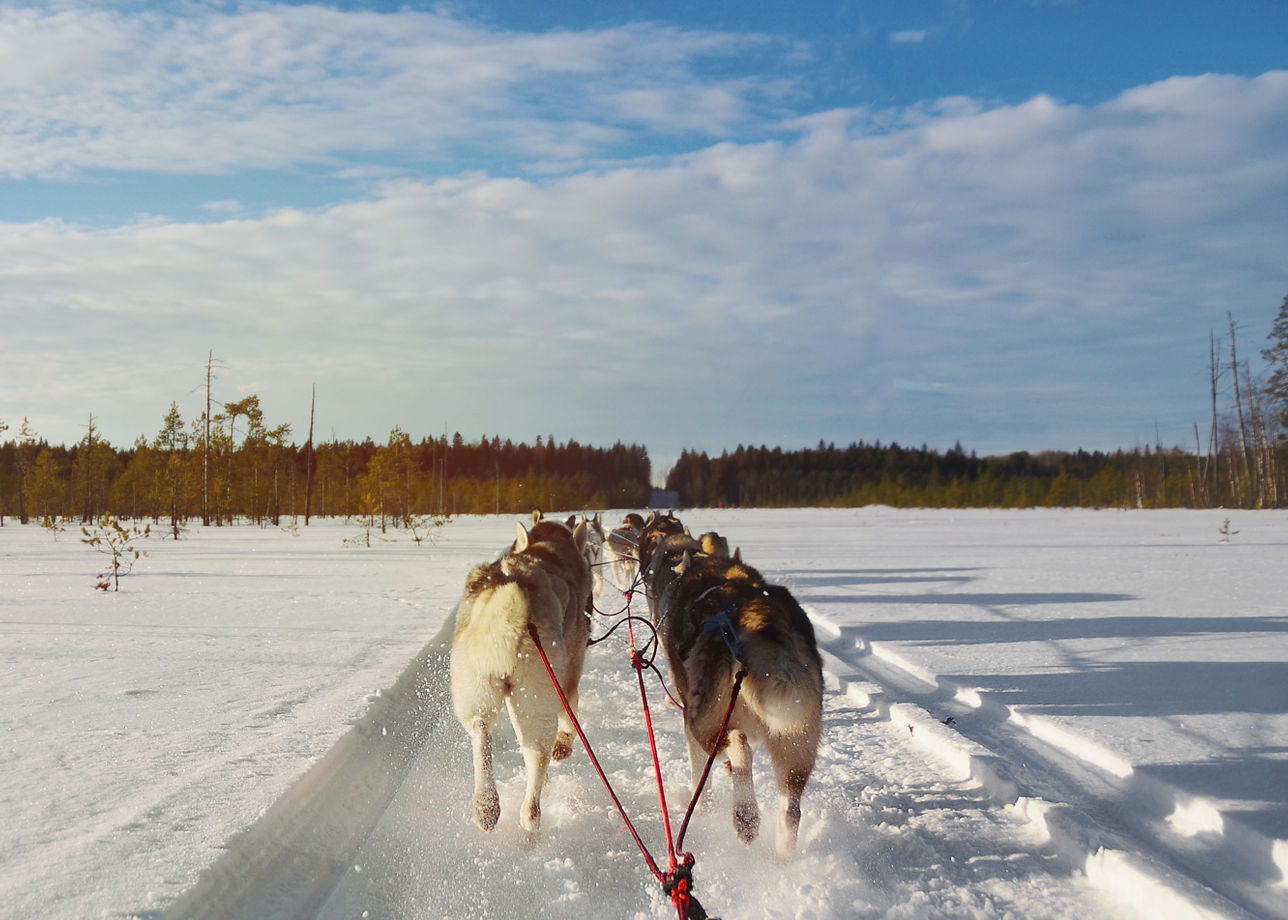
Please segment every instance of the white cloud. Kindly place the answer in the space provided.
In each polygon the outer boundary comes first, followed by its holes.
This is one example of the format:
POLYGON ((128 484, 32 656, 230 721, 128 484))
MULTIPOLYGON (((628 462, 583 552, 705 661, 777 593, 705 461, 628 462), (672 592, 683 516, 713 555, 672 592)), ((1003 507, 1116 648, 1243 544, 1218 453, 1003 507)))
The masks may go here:
POLYGON ((222 199, 209 201, 202 204, 202 209, 212 214, 223 215, 227 215, 239 213, 243 210, 243 206, 240 201, 233 199, 222 199))
POLYGON ((928 30, 901 30, 895 31, 890 34, 890 42, 893 44, 922 44, 926 39, 928 34, 928 30))
POLYGON ((430 157, 468 149, 497 150, 519 156, 580 157, 612 148, 633 127, 718 136, 751 119, 757 109, 791 89, 784 77, 696 77, 696 66, 768 45, 767 39, 639 24, 591 31, 524 34, 490 29, 442 14, 406 11, 384 14, 342 11, 319 6, 267 6, 226 13, 213 8, 187 7, 182 17, 164 12, 108 12, 84 8, 0 10, 0 51, 13 46, 0 60, 18 62, 0 72, 0 176, 62 176, 95 169, 212 173, 349 161, 367 154, 415 149, 430 157))
MULTIPOLYGON (((1138 88, 1092 109, 1041 96, 1012 107, 952 98, 890 115, 878 131, 868 110, 813 113, 751 142, 723 141, 686 154, 616 161, 539 180, 468 173, 431 181, 353 166, 380 184, 363 200, 196 224, 157 219, 96 231, 54 221, 0 224, 0 318, 7 337, 0 419, 28 417, 51 439, 73 441, 90 410, 118 444, 156 429, 170 401, 190 396, 209 348, 229 364, 221 385, 254 389, 270 411, 300 425, 310 384, 318 382, 322 426, 344 437, 379 436, 397 424, 412 432, 536 434, 645 441, 660 455, 684 445, 715 449, 741 441, 894 440, 975 446, 987 437, 1024 447, 1089 446, 1082 434, 1170 423, 1181 441, 1201 408, 1207 330, 1264 298, 1266 317, 1278 306, 1288 231, 1276 206, 1288 193, 1288 74, 1255 78, 1196 77, 1138 88), (1033 442, 1056 416, 1070 443, 1033 442)), ((197 23, 196 58, 162 94, 140 79, 122 90, 151 114, 120 130, 83 121, 89 155, 48 135, 32 143, 48 169, 183 161, 190 170, 335 157, 354 144, 414 145, 454 136, 507 138, 535 155, 574 156, 611 147, 627 122, 703 116, 715 123, 743 120, 754 89, 688 79, 689 53, 724 46, 714 37, 671 34, 692 46, 666 49, 656 30, 516 37, 421 13, 399 18, 397 35, 384 17, 276 9, 197 23), (606 87, 569 120, 553 123, 510 99, 523 77, 595 73, 606 87), (408 86, 449 72, 461 95, 418 102, 408 86), (199 96, 224 127, 215 137, 182 113, 199 96), (345 56, 380 48, 372 82, 345 56), (634 66, 652 68, 651 86, 625 80, 634 66), (353 44, 337 43, 337 20, 356 32, 353 44), (220 54, 234 63, 218 81, 220 54)), ((178 48, 172 21, 113 19, 124 32, 152 29, 157 43, 178 48)), ((139 51, 154 65, 172 54, 139 51)))

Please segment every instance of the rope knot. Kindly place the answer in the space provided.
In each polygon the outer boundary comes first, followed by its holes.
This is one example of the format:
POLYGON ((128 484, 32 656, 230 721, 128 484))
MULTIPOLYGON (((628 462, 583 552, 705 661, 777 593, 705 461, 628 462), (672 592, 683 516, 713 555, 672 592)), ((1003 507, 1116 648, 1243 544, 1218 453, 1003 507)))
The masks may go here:
POLYGON ((709 917, 705 910, 692 893, 692 868, 695 860, 690 853, 682 853, 679 865, 675 866, 664 878, 662 882, 664 890, 670 897, 674 906, 683 913, 684 920, 717 920, 709 917))

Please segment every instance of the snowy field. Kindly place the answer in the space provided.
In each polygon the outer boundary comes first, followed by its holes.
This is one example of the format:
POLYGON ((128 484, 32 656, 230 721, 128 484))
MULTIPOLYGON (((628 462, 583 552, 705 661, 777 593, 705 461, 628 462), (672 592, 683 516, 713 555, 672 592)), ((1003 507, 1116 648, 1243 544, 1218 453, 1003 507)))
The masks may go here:
MULTIPOLYGON (((1069 918, 1288 917, 1288 520, 1284 512, 903 511, 899 509, 684 512, 694 531, 719 530, 770 578, 792 588, 815 622, 829 674, 819 768, 806 792, 799 856, 786 864, 773 856, 772 827, 748 850, 734 842, 725 776, 689 831, 697 896, 710 914, 727 918, 1069 918)), ((443 918, 646 918, 674 916, 581 751, 551 771, 540 841, 525 844, 516 826, 522 764, 504 718, 497 738, 502 824, 486 836, 471 823, 469 748, 447 705, 443 633, 470 565, 493 557, 512 536, 514 517, 457 518, 421 547, 406 538, 356 546, 359 528, 330 522, 303 529, 193 528, 181 542, 149 538, 147 554, 116 594, 93 589, 103 562, 71 529, 57 536, 36 526, 0 528, 0 824, 0 918, 198 917, 443 918)), ((581 704, 589 739, 655 858, 666 855, 637 693, 623 643, 611 640, 590 650, 581 704)), ((677 712, 660 704, 651 685, 667 792, 675 812, 687 798, 688 766, 677 712)), ((761 809, 772 815, 775 793, 759 760, 761 809)), ((617 612, 623 596, 606 587, 599 608, 617 612)))

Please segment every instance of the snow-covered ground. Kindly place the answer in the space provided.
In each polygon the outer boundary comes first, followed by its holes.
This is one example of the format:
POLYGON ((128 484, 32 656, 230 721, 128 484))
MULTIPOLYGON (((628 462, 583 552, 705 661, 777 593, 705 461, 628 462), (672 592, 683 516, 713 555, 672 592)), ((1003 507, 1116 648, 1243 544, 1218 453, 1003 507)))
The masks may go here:
MULTIPOLYGON (((800 854, 788 864, 773 857, 772 828, 748 850, 733 841, 725 777, 689 832, 697 897, 711 914, 731 918, 993 918, 1288 917, 1288 516, 1281 512, 902 511, 869 510, 685 511, 694 531, 718 529, 766 574, 792 588, 815 621, 829 673, 823 748, 805 801, 800 854)), ((513 533, 513 517, 457 518, 421 547, 406 538, 360 545, 358 527, 329 522, 301 529, 193 528, 181 542, 148 539, 148 554, 115 594, 93 589, 102 562, 72 528, 57 537, 37 527, 0 527, 0 917, 13 917, 625 918, 674 916, 581 751, 552 771, 539 842, 524 843, 515 820, 522 766, 511 735, 497 734, 503 823, 489 836, 471 823, 469 749, 446 703, 443 634, 469 566, 495 555, 513 533)), ((590 740, 655 857, 666 855, 633 674, 620 641, 591 649, 581 708, 590 740)), ((651 687, 667 791, 675 813, 686 798, 688 767, 678 718, 651 687)), ((771 813, 775 794, 761 765, 761 808, 771 813)), ((620 610, 622 595, 606 588, 600 609, 620 610)))

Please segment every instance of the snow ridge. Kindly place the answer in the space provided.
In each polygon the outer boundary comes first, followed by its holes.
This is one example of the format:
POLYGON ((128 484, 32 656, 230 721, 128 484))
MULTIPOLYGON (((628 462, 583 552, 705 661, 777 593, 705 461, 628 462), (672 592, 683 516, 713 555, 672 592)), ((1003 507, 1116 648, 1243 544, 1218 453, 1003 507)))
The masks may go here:
POLYGON ((994 803, 1009 807, 1040 830, 1070 868, 1082 871, 1091 882, 1142 915, 1221 920, 1259 916, 1288 919, 1284 880, 1288 879, 1288 841, 1274 841, 1222 814, 1217 806, 1137 771, 1123 758, 1045 718, 1028 714, 943 678, 881 644, 867 641, 852 628, 837 625, 806 604, 817 628, 831 679, 859 704, 869 706, 896 725, 906 724, 912 740, 958 774, 975 780, 994 803), (1016 779, 1009 765, 1029 762, 1038 756, 1054 767, 1016 779), (1162 815, 1171 834, 1156 833, 1150 816, 1162 815), (961 728, 963 721, 991 726, 970 736, 961 728), (1065 788, 1049 788, 1052 775, 1072 780, 1065 788), (1036 774, 1046 780, 1039 795, 1028 787, 1036 774), (1125 828, 1105 820, 1106 814, 1128 818, 1125 828), (876 695, 863 689, 871 681, 883 687, 876 695), (909 702, 890 702, 890 692, 905 697, 909 702), (1096 799, 1115 801, 1108 809, 1096 799), (1074 805, 1060 799, 1085 800, 1074 805))
POLYGON ((451 718, 446 707, 432 705, 447 695, 447 658, 455 620, 452 616, 436 637, 427 644, 389 690, 378 692, 366 713, 354 722, 352 728, 249 828, 230 841, 224 854, 202 873, 198 881, 163 913, 164 920, 257 920, 265 918, 315 918, 337 882, 353 863, 352 857, 371 832, 402 783, 418 750, 451 718))

